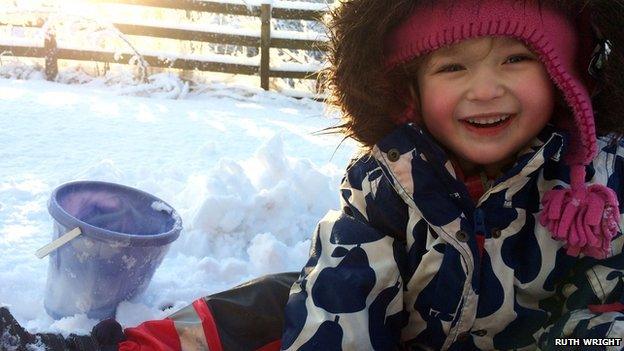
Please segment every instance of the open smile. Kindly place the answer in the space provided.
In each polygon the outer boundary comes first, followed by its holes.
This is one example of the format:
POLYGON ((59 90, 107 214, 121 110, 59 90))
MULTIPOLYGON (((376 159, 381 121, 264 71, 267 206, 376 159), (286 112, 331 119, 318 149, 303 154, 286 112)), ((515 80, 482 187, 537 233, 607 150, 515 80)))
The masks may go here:
POLYGON ((490 136, 498 134, 508 126, 509 126, 516 115, 514 114, 492 114, 473 116, 462 119, 459 121, 471 132, 483 136, 490 136))

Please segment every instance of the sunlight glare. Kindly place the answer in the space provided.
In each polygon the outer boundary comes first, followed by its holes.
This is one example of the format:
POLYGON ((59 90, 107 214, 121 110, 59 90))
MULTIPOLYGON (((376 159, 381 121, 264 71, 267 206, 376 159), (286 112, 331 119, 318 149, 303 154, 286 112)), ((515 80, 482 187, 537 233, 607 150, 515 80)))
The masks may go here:
POLYGON ((97 15, 97 2, 99 1, 93 0, 44 0, 44 4, 52 7, 62 13, 85 16, 93 16, 97 15))
MULTIPOLYGON (((56 13, 85 19, 90 19, 101 23, 116 22, 124 22, 133 23, 138 20, 143 20, 151 18, 162 19, 168 17, 167 13, 175 11, 166 8, 150 7, 147 5, 142 5, 127 3, 118 3, 99 0, 15 0, 18 8, 27 9, 43 8, 48 10, 52 10, 56 13)), ((173 23, 177 22, 175 18, 173 23)))

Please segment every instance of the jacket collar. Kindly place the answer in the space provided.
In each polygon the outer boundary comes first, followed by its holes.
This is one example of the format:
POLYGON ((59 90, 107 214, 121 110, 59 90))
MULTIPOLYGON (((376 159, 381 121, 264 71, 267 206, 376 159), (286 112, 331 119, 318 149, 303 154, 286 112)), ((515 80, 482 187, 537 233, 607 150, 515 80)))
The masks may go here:
MULTIPOLYGON (((399 127, 379 142, 373 149, 373 155, 393 182, 396 190, 407 200, 417 206, 426 206, 433 201, 436 193, 442 194, 444 200, 448 201, 449 197, 460 200, 460 205, 474 207, 465 187, 457 178, 455 172, 446 152, 427 131, 414 124, 406 124, 399 127), (427 203, 419 204, 419 198, 427 203), (400 155, 397 160, 396 154, 400 155)), ((508 187, 517 179, 530 177, 543 167, 546 162, 558 162, 565 149, 568 137, 566 133, 549 124, 524 148, 520 151, 514 164, 497 179, 489 193, 508 187)))

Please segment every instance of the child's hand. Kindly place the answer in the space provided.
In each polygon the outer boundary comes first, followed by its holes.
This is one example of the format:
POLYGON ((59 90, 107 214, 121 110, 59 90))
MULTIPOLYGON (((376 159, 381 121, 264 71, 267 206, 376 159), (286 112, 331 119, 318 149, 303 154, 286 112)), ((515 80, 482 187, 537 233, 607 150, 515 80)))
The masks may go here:
POLYGON ((91 333, 92 338, 96 340, 100 347, 100 351, 118 351, 118 344, 126 339, 125 335, 121 326, 116 320, 112 319, 108 319, 100 322, 94 327, 91 333))

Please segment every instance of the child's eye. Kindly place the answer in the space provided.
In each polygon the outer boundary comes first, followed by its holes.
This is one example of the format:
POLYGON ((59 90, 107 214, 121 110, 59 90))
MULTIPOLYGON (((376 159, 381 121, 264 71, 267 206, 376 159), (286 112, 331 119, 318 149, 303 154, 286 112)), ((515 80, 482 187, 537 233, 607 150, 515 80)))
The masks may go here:
POLYGON ((462 65, 458 64, 450 64, 442 66, 439 70, 438 68, 437 73, 448 73, 457 72, 463 70, 464 68, 462 65))
POLYGON ((534 59, 530 56, 525 54, 520 54, 516 55, 513 55, 507 58, 508 59, 504 62, 507 63, 517 63, 525 61, 533 60, 534 59))

